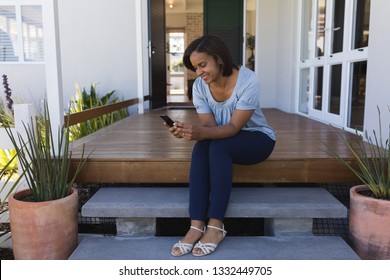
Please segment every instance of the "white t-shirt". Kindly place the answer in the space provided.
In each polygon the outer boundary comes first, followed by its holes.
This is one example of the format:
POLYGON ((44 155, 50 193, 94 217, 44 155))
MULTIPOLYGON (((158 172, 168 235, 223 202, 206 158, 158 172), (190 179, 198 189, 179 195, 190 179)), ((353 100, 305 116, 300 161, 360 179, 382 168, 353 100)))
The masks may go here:
POLYGON ((202 114, 213 113, 215 119, 218 126, 228 124, 235 109, 244 110, 255 110, 251 118, 243 128, 243 130, 256 131, 260 131, 264 133, 274 140, 276 139, 276 133, 269 125, 261 109, 259 100, 260 94, 260 88, 258 78, 254 72, 243 66, 239 67, 237 82, 230 98, 222 102, 219 102, 214 99, 207 84, 199 77, 195 81, 193 85, 193 102, 196 109, 197 113, 202 114))

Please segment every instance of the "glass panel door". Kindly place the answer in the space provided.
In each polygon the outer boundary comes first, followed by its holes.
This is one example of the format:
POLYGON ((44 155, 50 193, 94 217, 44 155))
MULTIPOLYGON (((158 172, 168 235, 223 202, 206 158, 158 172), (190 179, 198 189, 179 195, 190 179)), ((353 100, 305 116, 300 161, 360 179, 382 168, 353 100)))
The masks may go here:
POLYGON ((299 85, 299 98, 297 104, 298 112, 329 123, 346 128, 362 130, 364 122, 365 90, 365 84, 367 67, 370 8, 370 0, 302 0, 301 17, 302 21, 300 54, 298 63, 300 68, 299 85))
POLYGON ((339 53, 343 51, 344 33, 345 10, 345 0, 335 0, 334 3, 332 17, 333 15, 332 28, 332 54, 339 53))
POLYGON ((301 46, 301 59, 299 59, 303 62, 311 57, 313 49, 312 47, 313 35, 312 25, 313 17, 313 8, 312 1, 314 0, 303 0, 302 13, 302 25, 301 46))
POLYGON ((355 49, 363 48, 368 46, 369 31, 370 13, 370 0, 356 0, 354 23, 353 27, 354 27, 353 33, 354 39, 352 48, 355 49))
POLYGON ((367 61, 359 61, 351 64, 351 77, 350 75, 351 85, 350 96, 349 113, 347 127, 361 131, 363 131, 364 116, 365 102, 366 82, 367 66, 367 61))
POLYGON ((317 40, 316 49, 316 57, 320 57, 324 55, 325 51, 325 45, 326 47, 325 40, 325 32, 326 8, 327 0, 317 0, 317 21, 316 36, 317 40))
POLYGON ((310 94, 310 68, 305 68, 300 70, 300 82, 299 97, 300 95, 299 102, 299 109, 298 107, 299 112, 306 114, 308 114, 308 106, 310 94))
POLYGON ((321 67, 317 67, 315 68, 314 81, 313 101, 313 107, 315 110, 322 111, 323 93, 323 76, 324 68, 322 65, 321 67))
POLYGON ((245 25, 246 33, 245 31, 246 36, 245 40, 246 46, 244 54, 244 59, 246 67, 254 71, 255 71, 255 45, 256 37, 255 39, 256 29, 256 1, 254 0, 247 0, 245 4, 246 5, 245 20, 245 25))
POLYGON ((329 89, 330 91, 329 96, 328 109, 328 113, 334 114, 336 115, 340 115, 341 99, 342 68, 342 64, 336 64, 338 65, 333 65, 331 66, 330 77, 330 85, 329 89))
POLYGON ((183 55, 184 51, 184 32, 172 31, 168 33, 168 53, 167 62, 169 63, 168 72, 168 78, 169 94, 178 94, 183 95, 185 86, 184 79, 184 66, 182 60, 183 55))

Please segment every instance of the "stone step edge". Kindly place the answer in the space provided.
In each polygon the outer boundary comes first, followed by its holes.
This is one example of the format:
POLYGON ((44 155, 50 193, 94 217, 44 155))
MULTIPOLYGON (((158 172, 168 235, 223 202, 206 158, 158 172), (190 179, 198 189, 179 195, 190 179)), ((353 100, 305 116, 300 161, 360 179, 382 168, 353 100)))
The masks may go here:
MULTIPOLYGON (((343 218, 347 217, 347 208, 325 189, 321 188, 268 188, 233 188, 230 202, 227 210, 226 217, 248 217, 281 218, 343 218)), ((175 218, 184 217, 188 217, 188 188, 157 187, 145 188, 114 188, 101 188, 82 208, 82 216, 87 217, 170 217, 175 218)))
POLYGON ((194 257, 190 254, 178 258, 170 255, 170 250, 173 244, 178 241, 181 237, 127 237, 105 236, 86 236, 80 243, 70 258, 72 260, 184 260, 220 260, 224 259, 229 260, 259 260, 263 259, 274 260, 356 260, 360 258, 357 255, 341 237, 335 236, 290 236, 286 237, 254 236, 227 236, 219 245, 216 251, 208 256, 199 258, 194 257))

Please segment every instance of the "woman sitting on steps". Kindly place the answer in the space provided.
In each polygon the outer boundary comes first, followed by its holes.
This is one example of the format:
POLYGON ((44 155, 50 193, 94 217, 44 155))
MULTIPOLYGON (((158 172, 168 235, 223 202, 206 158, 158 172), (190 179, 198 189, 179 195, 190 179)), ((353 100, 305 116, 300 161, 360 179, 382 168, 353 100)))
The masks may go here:
POLYGON ((261 162, 267 159, 273 151, 276 136, 274 131, 268 124, 261 110, 259 99, 260 95, 259 81, 257 75, 246 67, 234 65, 228 48, 222 40, 214 36, 204 36, 193 41, 185 50, 183 61, 186 68, 195 72, 198 76, 193 85, 193 102, 199 117, 200 125, 196 125, 188 122, 176 122, 168 129, 175 137, 187 140, 196 140, 192 155, 190 173, 190 196, 189 211, 191 222, 191 227, 185 236, 177 243, 173 247, 171 252, 173 256, 181 256, 191 252, 195 256, 204 256, 214 252, 227 233, 224 227, 223 222, 230 196, 232 185, 232 174, 233 164, 253 164, 261 162))

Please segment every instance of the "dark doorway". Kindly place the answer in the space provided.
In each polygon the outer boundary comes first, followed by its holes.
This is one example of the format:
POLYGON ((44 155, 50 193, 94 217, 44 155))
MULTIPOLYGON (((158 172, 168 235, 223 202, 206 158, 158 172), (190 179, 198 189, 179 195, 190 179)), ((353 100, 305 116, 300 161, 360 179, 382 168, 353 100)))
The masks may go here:
POLYGON ((152 109, 164 107, 167 105, 167 99, 166 64, 166 52, 165 47, 166 43, 165 32, 165 0, 149 0, 149 41, 150 55, 149 59, 150 77, 150 85, 151 107, 152 109))
POLYGON ((243 59, 243 0, 204 0, 204 33, 206 34, 218 36, 228 45, 233 58, 233 62, 237 65, 242 65, 243 59))
POLYGON ((149 6, 149 38, 150 58, 149 62, 150 74, 150 83, 151 109, 154 109, 167 106, 176 106, 192 104, 191 99, 191 84, 196 77, 194 73, 184 70, 184 94, 168 94, 174 88, 175 84, 170 79, 168 70, 171 65, 167 65, 167 52, 169 55, 168 40, 167 34, 171 30, 184 30, 186 47, 193 40, 204 34, 211 34, 221 37, 228 45, 232 54, 234 63, 238 65, 243 65, 243 42, 244 38, 243 23, 244 18, 243 9, 244 7, 243 0, 193 0, 189 1, 185 0, 176 1, 162 0, 148 0, 149 6), (177 21, 181 16, 185 17, 178 27, 177 21), (174 15, 176 25, 172 26, 172 12, 174 15), (180 97, 186 99, 181 101, 180 97), (199 11, 199 3, 201 8, 199 11), (170 17, 165 13, 169 13, 170 17))

